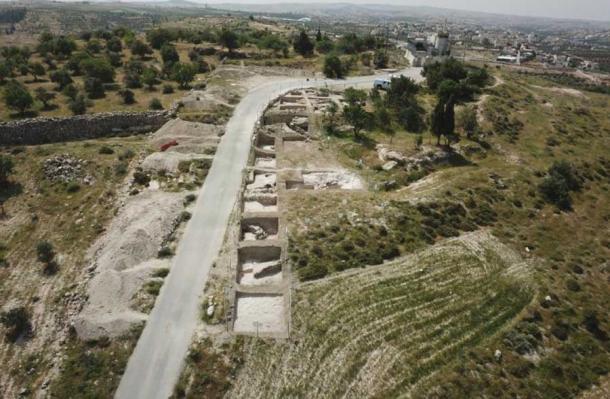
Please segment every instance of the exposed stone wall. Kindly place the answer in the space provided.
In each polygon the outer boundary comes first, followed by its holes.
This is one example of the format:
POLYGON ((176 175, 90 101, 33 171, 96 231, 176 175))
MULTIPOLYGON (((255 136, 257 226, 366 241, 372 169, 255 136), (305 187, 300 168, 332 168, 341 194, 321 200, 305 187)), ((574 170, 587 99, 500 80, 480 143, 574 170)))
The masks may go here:
POLYGON ((0 145, 30 145, 113 136, 124 132, 135 133, 144 133, 156 130, 173 117, 175 110, 165 111, 125 112, 102 113, 52 118, 43 117, 0 123, 0 145))

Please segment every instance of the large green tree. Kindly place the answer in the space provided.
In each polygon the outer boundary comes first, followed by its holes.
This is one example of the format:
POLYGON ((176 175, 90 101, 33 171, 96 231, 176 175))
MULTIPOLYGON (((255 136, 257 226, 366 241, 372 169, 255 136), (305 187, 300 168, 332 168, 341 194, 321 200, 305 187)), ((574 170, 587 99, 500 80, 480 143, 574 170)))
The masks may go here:
POLYGON ((176 49, 176 47, 170 44, 165 44, 161 47, 160 51, 161 57, 164 64, 171 65, 177 62, 179 62, 179 55, 176 49))
POLYGON ((360 104, 354 104, 345 106, 343 113, 345 120, 353 127, 354 135, 357 139, 361 138, 361 131, 370 127, 372 120, 371 114, 366 111, 360 104))
POLYGON ((190 82, 192 82, 197 72, 197 67, 191 64, 177 63, 173 66, 171 75, 173 80, 177 82, 182 89, 188 89, 190 82))
POLYGON ((239 38, 235 32, 227 28, 223 28, 218 36, 218 42, 224 47, 231 53, 235 49, 239 47, 239 38))
POLYGON ((27 109, 29 109, 33 104, 34 100, 32 96, 29 92, 24 85, 15 80, 11 80, 5 85, 3 94, 4 100, 7 107, 18 111, 20 115, 23 115, 27 109))
POLYGON ((115 70, 113 66, 105 59, 101 58, 89 58, 84 60, 80 62, 80 67, 88 78, 95 78, 99 79, 103 83, 113 83, 115 75, 115 70))
POLYGON ((306 57, 313 55, 314 43, 310 39, 308 35, 305 31, 301 31, 295 39, 293 43, 293 47, 296 53, 306 57))
POLYGON ((330 54, 325 57, 324 62, 323 72, 327 78, 335 78, 340 79, 344 77, 346 71, 344 66, 341 60, 338 56, 333 54, 330 54))

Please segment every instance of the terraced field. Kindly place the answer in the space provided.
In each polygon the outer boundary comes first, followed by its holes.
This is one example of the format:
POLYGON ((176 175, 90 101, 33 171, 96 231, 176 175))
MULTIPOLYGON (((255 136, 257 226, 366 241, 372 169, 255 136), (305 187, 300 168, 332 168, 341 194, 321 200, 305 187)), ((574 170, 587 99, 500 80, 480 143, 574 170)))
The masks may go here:
POLYGON ((290 342, 276 342, 251 339, 245 346, 245 364, 229 397, 268 398, 302 397, 312 398, 409 396, 418 383, 454 360, 456 354, 485 340, 511 321, 531 300, 534 294, 527 263, 485 231, 479 231, 440 243, 426 250, 384 265, 345 273, 323 280, 302 285, 293 296, 292 332, 290 342))

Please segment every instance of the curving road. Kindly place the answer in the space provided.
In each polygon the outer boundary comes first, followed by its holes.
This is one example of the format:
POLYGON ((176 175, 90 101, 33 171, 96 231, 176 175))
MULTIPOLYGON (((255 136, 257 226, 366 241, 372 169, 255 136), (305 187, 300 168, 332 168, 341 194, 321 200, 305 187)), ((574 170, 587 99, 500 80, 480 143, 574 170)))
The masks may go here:
MULTIPOLYGON (((287 79, 259 86, 251 90, 236 107, 226 127, 226 132, 217 149, 212 166, 200 191, 192 215, 177 249, 173 264, 128 364, 115 395, 116 399, 166 399, 171 395, 182 370, 184 360, 198 322, 203 289, 211 266, 220 251, 229 219, 237 199, 242 181, 242 172, 247 163, 253 131, 258 118, 271 100, 290 90, 303 87, 343 85, 371 85, 373 80, 386 75, 349 78, 345 80, 326 80, 306 81, 302 79, 287 79)), ((409 68, 398 73, 421 81, 421 68, 409 68)))

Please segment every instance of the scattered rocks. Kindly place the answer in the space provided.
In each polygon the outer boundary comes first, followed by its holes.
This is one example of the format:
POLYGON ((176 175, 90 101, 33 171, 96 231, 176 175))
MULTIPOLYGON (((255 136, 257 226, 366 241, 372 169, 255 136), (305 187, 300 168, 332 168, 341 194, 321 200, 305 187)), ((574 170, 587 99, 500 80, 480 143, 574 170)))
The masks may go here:
MULTIPOLYGON (((60 154, 47 159, 43 163, 43 172, 46 179, 58 182, 70 182, 76 180, 82 176, 84 171, 84 167, 89 163, 86 160, 78 159, 68 154, 60 154)), ((87 175, 83 181, 87 184, 91 184, 94 180, 93 176, 87 175)))
POLYGON ((299 128, 305 131, 307 131, 309 126, 309 121, 307 117, 303 117, 297 116, 298 117, 294 117, 290 123, 290 127, 295 128, 299 128))
POLYGON ((430 147, 426 150, 421 152, 414 156, 408 157, 397 151, 391 150, 379 143, 376 147, 379 159, 387 164, 390 162, 396 162, 396 165, 404 166, 404 169, 410 172, 419 170, 423 167, 425 167, 448 162, 452 156, 455 156, 455 153, 450 151, 446 151, 442 148, 430 147))
POLYGON ((390 161, 386 163, 381 168, 385 171, 389 171, 395 168, 398 164, 396 161, 390 161))
POLYGON ((268 235, 262 227, 258 225, 250 225, 246 226, 245 231, 246 233, 250 233, 256 240, 262 240, 267 239, 268 235))
POLYGON ((380 144, 378 144, 376 148, 377 150, 378 156, 380 160, 385 162, 388 161, 393 161, 401 165, 405 164, 407 157, 400 153, 401 152, 391 150, 380 144))
POLYGON ((507 188, 507 186, 501 178, 500 176, 495 173, 491 173, 490 172, 489 177, 493 182, 498 190, 503 190, 507 188))
POLYGON ((215 305, 214 304, 210 304, 207 308, 206 313, 208 317, 212 317, 214 314, 215 309, 215 305))
POLYGON ((500 361, 502 357, 502 352, 500 350, 496 349, 494 353, 494 358, 497 360, 495 361, 500 361))

